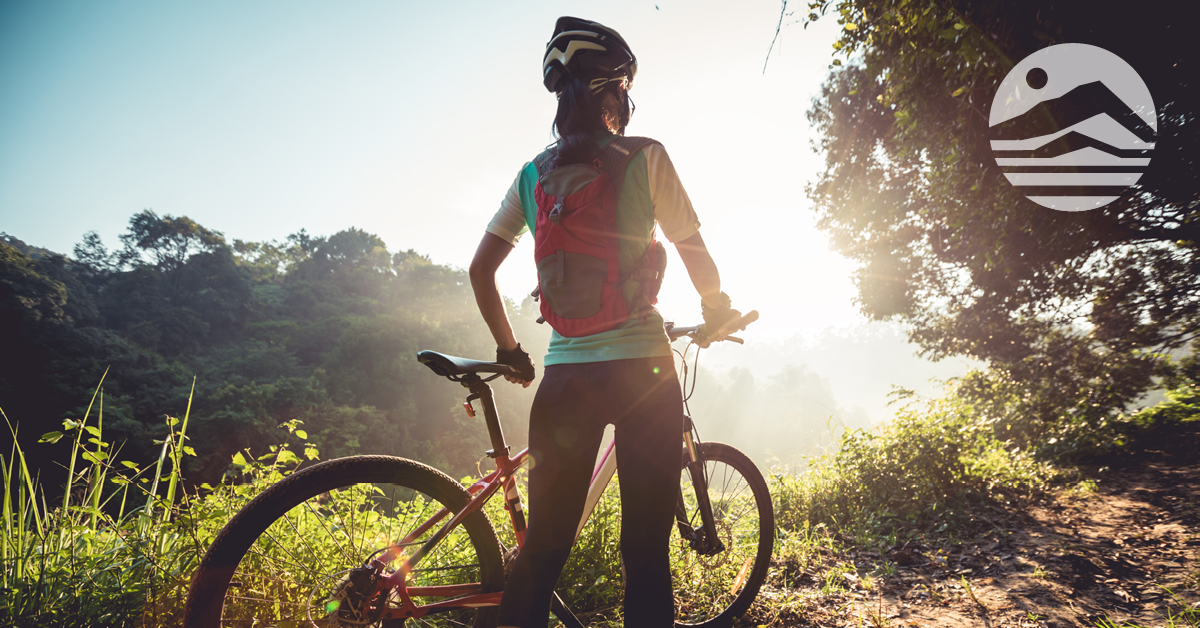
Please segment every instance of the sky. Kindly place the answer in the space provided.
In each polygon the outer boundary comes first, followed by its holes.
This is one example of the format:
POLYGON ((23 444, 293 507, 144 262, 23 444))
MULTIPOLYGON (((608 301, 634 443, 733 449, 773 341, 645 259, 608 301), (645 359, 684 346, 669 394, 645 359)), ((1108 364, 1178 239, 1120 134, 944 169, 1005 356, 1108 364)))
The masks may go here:
MULTIPOLYGON (((353 226, 381 236, 392 251, 413 249, 443 264, 466 268, 485 227, 520 168, 548 144, 556 99, 541 86, 540 60, 557 16, 572 15, 602 22, 621 32, 639 59, 639 72, 630 94, 638 108, 626 133, 654 137, 666 146, 703 225, 701 230, 736 308, 763 313, 750 337, 761 345, 801 343, 831 329, 852 330, 868 325, 853 303, 852 264, 830 251, 803 190, 823 168, 805 114, 826 75, 839 26, 831 16, 805 28, 788 17, 763 72, 781 10, 778 1, 464 2, 139 2, 117 0, 106 2, 0 2, 0 230, 35 245, 67 254, 87 231, 97 231, 111 249, 132 215, 144 209, 192 219, 232 240, 280 240, 300 230, 325 236, 353 226)), ((699 323, 698 299, 673 251, 659 307, 670 321, 699 323)), ((501 291, 518 302, 536 285, 531 238, 526 237, 501 270, 501 291)))

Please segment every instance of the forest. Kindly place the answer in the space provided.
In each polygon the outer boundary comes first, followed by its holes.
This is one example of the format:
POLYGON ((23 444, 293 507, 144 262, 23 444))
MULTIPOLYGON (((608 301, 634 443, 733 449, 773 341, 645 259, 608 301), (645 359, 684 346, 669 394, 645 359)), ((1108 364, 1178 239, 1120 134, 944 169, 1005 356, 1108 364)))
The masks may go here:
MULTIPOLYGON (((119 245, 109 250, 93 232, 86 235, 69 256, 30 246, 9 235, 0 244, 0 327, 5 328, 7 358, 0 367, 0 400, 36 470, 52 471, 70 455, 65 443, 36 443, 44 434, 62 430, 63 420, 79 420, 103 376, 103 428, 109 441, 124 447, 124 457, 143 462, 156 459, 167 430, 165 415, 182 417, 192 401, 187 480, 195 484, 220 480, 237 451, 263 452, 277 441, 278 424, 299 420, 310 440, 329 456, 379 452, 410 457, 456 472, 469 472, 487 446, 486 431, 463 414, 458 387, 441 381, 415 360, 416 351, 427 349, 484 359, 494 353, 494 344, 478 316, 465 272, 435 264, 415 251, 390 253, 380 238, 353 228, 323 238, 297 233, 280 242, 233 241, 188 219, 146 211, 133 215, 119 245)), ((531 392, 515 387, 499 397, 502 415, 510 417, 513 435, 520 439, 531 392)), ((536 317, 526 305, 510 304, 510 316, 534 345, 547 334, 528 331, 536 317)))

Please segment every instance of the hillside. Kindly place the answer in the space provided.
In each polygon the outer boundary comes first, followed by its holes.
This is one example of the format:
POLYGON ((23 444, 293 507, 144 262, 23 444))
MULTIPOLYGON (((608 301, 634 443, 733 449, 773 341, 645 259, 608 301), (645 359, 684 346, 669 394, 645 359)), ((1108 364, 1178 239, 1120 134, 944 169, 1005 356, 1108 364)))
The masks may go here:
MULTIPOLYGON (((237 451, 263 452, 276 442, 276 425, 298 419, 325 454, 385 453, 415 457, 454 472, 468 472, 487 444, 482 430, 459 431, 460 400, 456 385, 442 384, 415 361, 417 350, 430 349, 479 358, 491 356, 495 347, 477 312, 465 271, 435 264, 415 251, 391 252, 377 236, 353 228, 322 238, 296 233, 283 242, 232 241, 188 219, 144 211, 132 217, 119 249, 109 250, 93 232, 68 256, 32 247, 8 235, 0 243, 0 322, 10 333, 9 358, 0 365, 0 406, 16 427, 36 473, 68 458, 65 445, 34 444, 38 437, 82 416, 94 389, 103 380, 103 430, 124 456, 142 464, 157 458, 167 415, 182 417, 190 405, 194 421, 188 444, 199 454, 187 462, 187 479, 194 483, 219 481, 237 451)), ((502 412, 516 423, 509 431, 519 435, 533 392, 515 389, 500 399, 502 412)), ((543 337, 529 313, 514 305, 509 312, 533 353, 543 337)))

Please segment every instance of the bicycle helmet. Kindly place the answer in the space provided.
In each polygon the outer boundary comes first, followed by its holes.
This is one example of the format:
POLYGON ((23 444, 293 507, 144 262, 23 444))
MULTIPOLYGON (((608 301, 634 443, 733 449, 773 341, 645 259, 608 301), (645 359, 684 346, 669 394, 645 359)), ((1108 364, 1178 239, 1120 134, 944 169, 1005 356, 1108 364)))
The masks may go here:
POLYGON ((637 70, 637 60, 627 44, 616 31, 597 23, 577 18, 564 16, 557 20, 552 38, 547 44, 543 60, 544 86, 552 93, 562 92, 561 84, 567 76, 575 75, 589 81, 594 91, 601 89, 610 81, 623 77, 628 80, 627 87, 631 86, 637 70))

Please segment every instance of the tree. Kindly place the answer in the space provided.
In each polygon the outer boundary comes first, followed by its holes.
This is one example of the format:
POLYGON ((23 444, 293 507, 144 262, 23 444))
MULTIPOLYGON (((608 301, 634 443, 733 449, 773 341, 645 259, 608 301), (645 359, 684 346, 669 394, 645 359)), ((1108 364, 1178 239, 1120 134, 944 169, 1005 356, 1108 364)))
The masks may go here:
POLYGON ((1104 412, 1136 398, 1152 381, 1156 352, 1183 345, 1200 334, 1200 198, 1195 156, 1197 138, 1194 51, 1164 10, 1141 7, 1114 15, 1084 2, 1033 3, 884 0, 815 1, 806 22, 834 12, 843 28, 828 78, 808 115, 822 136, 816 147, 826 154, 826 168, 807 191, 835 248, 859 263, 856 274, 861 310, 875 319, 899 319, 912 324, 912 337, 931 358, 963 354, 990 361, 1017 381, 1054 381, 1055 371, 1080 365, 1078 390, 1107 389, 1104 412), (993 157, 987 113, 999 83, 1017 62, 1040 48, 1066 42, 1093 43, 1127 60, 1146 81, 1157 106, 1160 124, 1152 164, 1130 194, 1100 209, 1075 213, 1053 211, 1028 201, 1008 183, 993 157))
MULTIPOLYGON (((227 246, 221 233, 206 229, 185 216, 176 218, 170 215, 159 217, 153 210, 144 210, 130 218, 129 232, 120 236, 127 252, 127 259, 136 265, 144 263, 146 254, 155 266, 170 275, 179 269, 195 254, 215 251, 227 246)), ((84 247, 89 244, 85 235, 84 247)))

